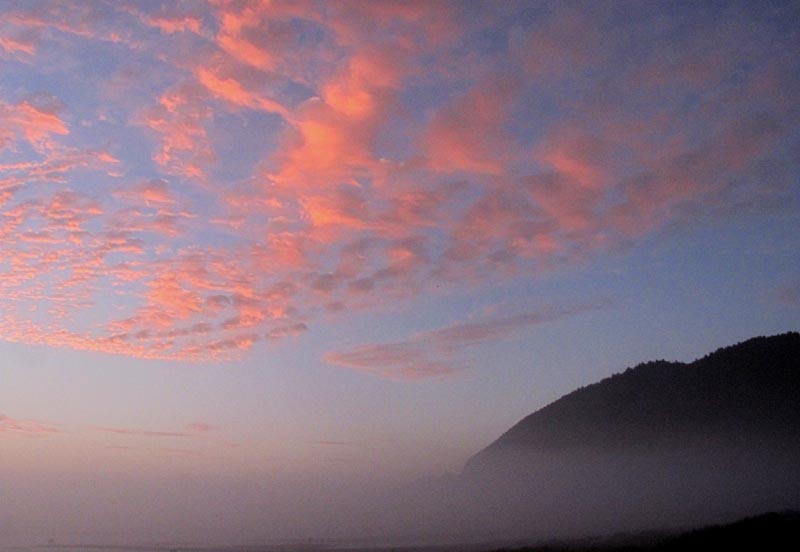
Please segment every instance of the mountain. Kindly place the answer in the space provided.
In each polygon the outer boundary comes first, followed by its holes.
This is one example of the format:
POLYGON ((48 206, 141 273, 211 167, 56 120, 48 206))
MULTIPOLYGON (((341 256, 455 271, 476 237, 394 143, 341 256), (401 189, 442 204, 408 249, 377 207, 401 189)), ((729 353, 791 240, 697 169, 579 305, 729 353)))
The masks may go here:
MULTIPOLYGON (((370 508, 372 525, 427 542, 448 542, 457 537, 465 542, 529 543, 646 531, 676 533, 688 527, 723 524, 769 511, 800 510, 800 333, 790 333, 769 337, 760 337, 718 350, 691 363, 650 361, 568 394, 526 417, 469 460, 459 475, 424 480, 391 492, 370 508)), ((358 523, 367 524, 365 515, 358 523)))
POLYGON ((691 363, 656 361, 644 363, 568 394, 523 419, 488 447, 470 459, 465 466, 465 473, 478 471, 509 455, 574 453, 582 451, 603 453, 675 449, 685 449, 690 446, 729 448, 757 446, 784 449, 788 452, 800 451, 800 333, 793 332, 769 337, 758 337, 716 351, 691 363))
POLYGON ((649 530, 672 530, 704 524, 720 524, 767 511, 800 510, 800 334, 794 332, 770 337, 759 337, 719 350, 690 363, 660 361, 648 362, 574 391, 526 417, 468 461, 456 480, 427 485, 416 493, 416 513, 424 512, 426 519, 441 520, 441 526, 455 526, 463 533, 525 539, 649 530))

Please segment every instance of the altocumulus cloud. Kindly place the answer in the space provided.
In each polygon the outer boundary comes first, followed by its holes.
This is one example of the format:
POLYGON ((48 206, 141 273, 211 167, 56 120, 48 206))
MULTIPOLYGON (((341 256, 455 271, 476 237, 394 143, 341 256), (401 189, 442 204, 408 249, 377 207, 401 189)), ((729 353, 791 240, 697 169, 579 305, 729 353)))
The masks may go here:
MULTIPOLYGON (((737 205, 791 210, 797 161, 788 144, 797 137, 800 44, 788 22, 797 19, 791 2, 759 10, 745 3, 673 9, 665 4, 555 3, 543 10, 527 10, 527 4, 452 2, 327 2, 322 12, 311 4, 196 2, 188 3, 48 3, 46 9, 24 2, 3 7, 0 48, 7 85, 0 94, 0 298, 0 336, 9 341, 150 358, 193 361, 231 360, 305 332, 356 310, 409 302, 440 288, 498 285, 498 279, 528 278, 634 245, 690 216, 734 218, 737 205), (92 52, 103 51, 105 72, 93 72, 92 52), (52 89, 27 93, 29 81, 52 89)), ((468 327, 327 355, 328 361, 396 377, 432 377, 453 373, 446 342, 463 346, 535 323, 523 316, 484 326, 468 327)))

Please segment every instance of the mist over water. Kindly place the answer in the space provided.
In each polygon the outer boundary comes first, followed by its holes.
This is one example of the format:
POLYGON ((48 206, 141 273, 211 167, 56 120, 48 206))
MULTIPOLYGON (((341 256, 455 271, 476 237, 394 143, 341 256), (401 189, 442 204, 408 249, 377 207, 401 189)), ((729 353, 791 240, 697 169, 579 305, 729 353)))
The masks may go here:
POLYGON ((551 538, 570 538, 627 531, 681 529, 730 521, 756 513, 800 507, 799 451, 771 447, 691 447, 656 450, 559 453, 555 454, 509 453, 481 466, 472 465, 462 474, 402 483, 334 479, 325 477, 263 480, 221 477, 139 478, 94 478, 89 475, 65 475, 29 478, 1 478, 3 499, 0 508, 0 544, 9 551, 15 546, 49 543, 94 545, 211 546, 300 544, 323 546, 419 545, 469 543, 535 542, 551 538))
POLYGON ((718 350, 690 364, 658 362, 643 364, 576 390, 527 416, 470 459, 459 473, 413 480, 391 475, 390 469, 364 462, 320 470, 225 470, 224 463, 212 467, 155 465, 135 473, 50 468, 41 462, 17 473, 0 472, 0 545, 7 548, 52 544, 81 546, 208 547, 252 546, 357 547, 457 545, 489 547, 628 532, 680 530, 721 523, 770 511, 800 510, 800 412, 797 408, 800 333, 758 338, 718 350))

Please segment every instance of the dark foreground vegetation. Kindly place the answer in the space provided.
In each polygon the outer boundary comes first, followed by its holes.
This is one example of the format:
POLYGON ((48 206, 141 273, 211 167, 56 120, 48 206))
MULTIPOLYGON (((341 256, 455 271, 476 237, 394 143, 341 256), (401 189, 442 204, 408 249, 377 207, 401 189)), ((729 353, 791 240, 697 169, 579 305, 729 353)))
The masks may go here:
POLYGON ((710 526, 678 534, 659 535, 650 533, 644 534, 617 536, 600 540, 589 540, 553 543, 529 547, 513 547, 496 549, 495 552, 634 552, 646 551, 661 552, 728 550, 773 551, 800 551, 800 512, 788 511, 780 513, 770 513, 744 519, 731 524, 710 526))

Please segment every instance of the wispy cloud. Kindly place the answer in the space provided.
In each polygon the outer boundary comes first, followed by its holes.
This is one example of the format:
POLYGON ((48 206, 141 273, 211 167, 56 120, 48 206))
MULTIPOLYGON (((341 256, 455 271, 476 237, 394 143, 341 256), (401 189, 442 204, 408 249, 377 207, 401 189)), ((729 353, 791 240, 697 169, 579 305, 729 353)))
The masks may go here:
POLYGON ((215 426, 204 422, 193 422, 186 425, 184 430, 180 431, 173 431, 151 430, 129 428, 117 427, 95 427, 94 429, 101 432, 127 436, 165 438, 194 438, 202 436, 207 433, 219 429, 215 426))
POLYGON ((58 428, 51 424, 31 419, 18 419, 12 418, 0 413, 0 437, 27 436, 42 436, 63 433, 58 428))
POLYGON ((416 380, 447 376, 465 369, 468 365, 461 352, 471 347, 487 342, 507 339, 529 328, 579 314, 604 308, 611 303, 607 300, 563 308, 545 307, 524 313, 480 319, 456 324, 412 335, 408 340, 385 343, 364 344, 342 351, 330 351, 322 359, 331 364, 391 379, 404 380, 416 380))
POLYGON ((219 430, 217 426, 204 422, 194 422, 187 424, 186 429, 191 432, 200 433, 205 433, 219 430))

